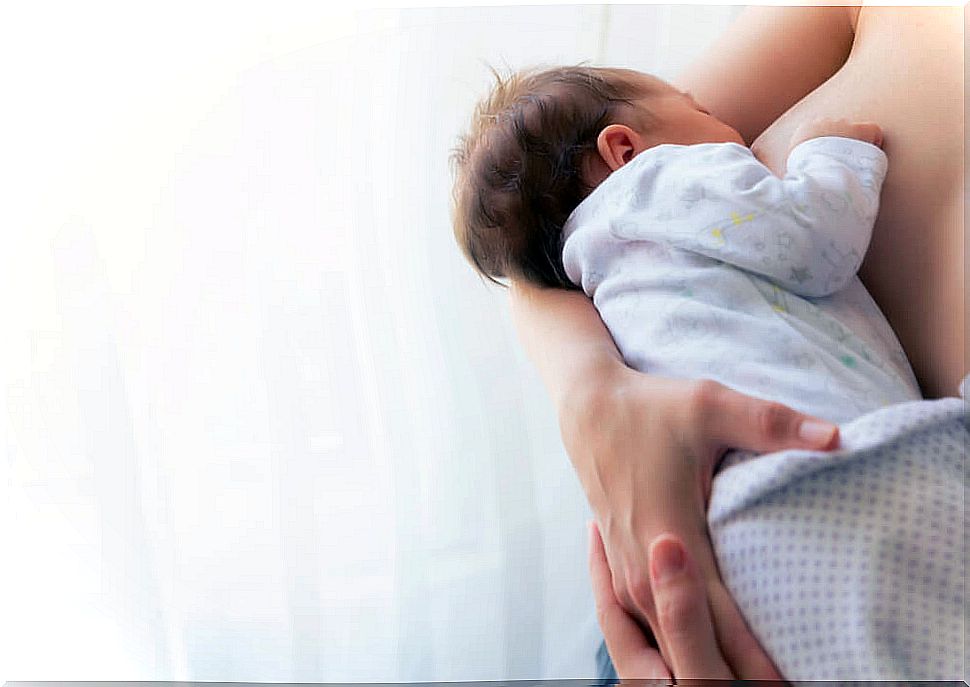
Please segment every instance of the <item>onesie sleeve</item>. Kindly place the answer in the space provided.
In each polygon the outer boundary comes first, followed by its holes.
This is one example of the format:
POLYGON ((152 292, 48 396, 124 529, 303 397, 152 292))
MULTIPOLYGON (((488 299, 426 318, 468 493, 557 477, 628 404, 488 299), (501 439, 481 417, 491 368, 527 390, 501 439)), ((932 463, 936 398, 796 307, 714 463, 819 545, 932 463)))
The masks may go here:
POLYGON ((777 178, 746 148, 737 144, 718 145, 716 150, 700 150, 691 160, 687 155, 654 176, 648 189, 653 208, 662 207, 662 212, 614 226, 614 236, 657 241, 722 261, 759 275, 792 292, 807 297, 823 297, 841 290, 855 275, 868 248, 887 165, 886 155, 877 146, 853 139, 832 136, 806 140, 790 152, 785 178, 777 178))

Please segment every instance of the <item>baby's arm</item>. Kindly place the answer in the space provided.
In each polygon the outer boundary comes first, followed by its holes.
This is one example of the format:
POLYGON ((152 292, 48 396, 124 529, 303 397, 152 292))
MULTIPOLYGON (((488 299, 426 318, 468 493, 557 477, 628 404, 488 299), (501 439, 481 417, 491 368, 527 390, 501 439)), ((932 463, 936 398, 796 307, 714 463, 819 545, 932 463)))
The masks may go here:
POLYGON ((867 251, 878 209, 880 189, 886 173, 887 161, 885 155, 875 144, 845 137, 825 135, 796 142, 789 155, 785 178, 778 179, 772 175, 765 178, 765 234, 762 238, 745 236, 743 224, 735 231, 724 232, 725 242, 721 250, 724 260, 763 275, 794 293, 808 297, 822 297, 841 290, 857 272, 867 251))
POLYGON ((663 222, 647 222, 642 236, 716 259, 757 274, 797 294, 808 297, 822 297, 842 289, 856 273, 868 247, 887 164, 885 155, 874 143, 882 140, 876 125, 856 125, 822 119, 795 135, 785 178, 776 177, 746 149, 736 145, 698 164, 661 175, 662 182, 654 187, 654 198, 666 197, 665 206, 673 202, 675 223, 666 227, 663 222), (872 143, 848 135, 869 138, 872 143))

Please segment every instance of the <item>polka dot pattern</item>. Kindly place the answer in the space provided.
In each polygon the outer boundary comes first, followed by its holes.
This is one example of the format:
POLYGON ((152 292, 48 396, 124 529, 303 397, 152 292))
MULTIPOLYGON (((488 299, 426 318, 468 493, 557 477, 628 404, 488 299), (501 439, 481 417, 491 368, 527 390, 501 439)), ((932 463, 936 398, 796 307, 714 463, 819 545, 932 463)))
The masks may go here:
POLYGON ((969 377, 961 387, 964 397, 896 404, 865 415, 841 427, 842 448, 834 452, 785 451, 758 456, 740 451, 728 454, 714 482, 708 520, 722 576, 749 625, 786 678, 793 680, 965 680, 964 637, 966 622, 965 574, 967 517, 963 498, 967 488, 968 412, 965 397, 969 377))

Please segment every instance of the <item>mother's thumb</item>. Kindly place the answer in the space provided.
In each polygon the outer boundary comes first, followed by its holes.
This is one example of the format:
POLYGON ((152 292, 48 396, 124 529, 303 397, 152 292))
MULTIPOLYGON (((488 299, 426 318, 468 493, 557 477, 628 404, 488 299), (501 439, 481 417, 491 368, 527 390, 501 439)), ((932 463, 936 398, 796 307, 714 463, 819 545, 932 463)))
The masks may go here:
POLYGON ((741 394, 716 382, 706 381, 701 383, 696 396, 708 436, 729 447, 760 452, 765 452, 796 448, 820 450, 831 450, 839 445, 838 425, 800 413, 782 404, 741 394))

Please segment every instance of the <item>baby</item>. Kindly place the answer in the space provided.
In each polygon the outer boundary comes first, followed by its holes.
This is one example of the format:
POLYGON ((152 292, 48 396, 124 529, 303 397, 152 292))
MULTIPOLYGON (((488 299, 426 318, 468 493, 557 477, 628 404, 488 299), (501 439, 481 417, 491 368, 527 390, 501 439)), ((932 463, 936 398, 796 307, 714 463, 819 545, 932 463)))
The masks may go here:
POLYGON ((688 95, 649 75, 616 69, 560 68, 524 72, 502 80, 476 111, 471 131, 456 152, 454 228, 459 244, 474 267, 487 277, 524 279, 547 286, 581 289, 590 296, 627 363, 640 371, 674 377, 711 378, 747 394, 777 401, 803 412, 840 423, 840 449, 831 452, 781 451, 757 456, 734 450, 721 461, 706 518, 722 578, 756 637, 786 678, 795 680, 950 679, 961 675, 965 617, 964 589, 966 454, 970 423, 964 398, 924 401, 897 338, 855 274, 869 243, 887 163, 877 125, 816 120, 794 132, 784 178, 778 178, 756 159, 735 130, 710 115, 688 95))
POLYGON ((672 377, 711 378, 749 395, 770 399, 841 425, 839 451, 781 451, 758 456, 734 450, 723 459, 712 487, 707 520, 720 574, 753 632, 785 677, 792 680, 943 680, 961 676, 965 613, 966 452, 970 425, 965 399, 922 400, 914 376, 894 334, 855 274, 868 247, 887 163, 878 126, 827 120, 810 123, 793 134, 785 178, 778 178, 756 159, 735 130, 710 115, 688 95, 649 75, 618 69, 564 68, 522 72, 500 82, 476 111, 472 129, 456 152, 454 234, 473 267, 488 277, 525 279, 547 286, 581 289, 590 296, 627 363, 638 370, 672 377))
POLYGON ((737 131, 712 116, 689 95, 654 77, 629 70, 568 67, 522 72, 502 80, 476 110, 471 130, 456 151, 454 230, 459 244, 472 265, 487 278, 520 278, 545 286, 582 289, 592 300, 627 363, 640 371, 672 377, 713 379, 746 394, 774 400, 816 417, 841 424, 882 406, 921 398, 915 377, 890 326, 855 275, 869 244, 887 163, 878 126, 823 119, 797 130, 793 138, 785 178, 778 178, 752 154, 737 131))

